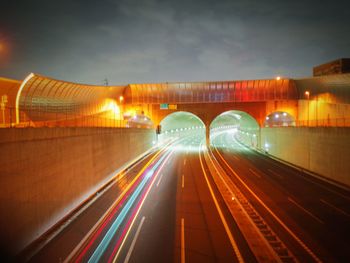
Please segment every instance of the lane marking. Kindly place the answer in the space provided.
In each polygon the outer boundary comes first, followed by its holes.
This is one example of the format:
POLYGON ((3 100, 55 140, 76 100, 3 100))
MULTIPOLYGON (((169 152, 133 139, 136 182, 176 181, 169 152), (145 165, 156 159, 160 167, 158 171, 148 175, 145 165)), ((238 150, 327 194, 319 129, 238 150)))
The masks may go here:
MULTIPOLYGON (((171 152, 164 161, 160 168, 160 171, 166 163, 167 161, 168 160, 170 159, 174 151, 173 149, 171 152)), ((160 183, 164 173, 163 172, 160 176, 160 177, 156 185, 158 187, 160 183)), ((171 161, 168 161, 168 162, 169 163, 171 161)))
POLYGON ((222 211, 214 194, 213 190, 211 186, 206 172, 205 171, 205 170, 202 159, 200 149, 199 152, 199 157, 202 170, 207 184, 211 195, 213 199, 214 203, 219 214, 221 220, 224 226, 225 230, 227 234, 236 256, 239 262, 242 263, 244 262, 243 258, 240 252, 237 244, 233 237, 233 236, 227 223, 222 211))
POLYGON ((283 179, 283 176, 274 171, 270 169, 267 170, 276 176, 281 179, 283 179))
POLYGON ((240 159, 234 155, 231 156, 235 159, 238 160, 240 159))
POLYGON ((93 235, 93 234, 97 232, 98 228, 102 226, 103 222, 108 218, 109 214, 113 211, 129 190, 146 169, 153 161, 155 159, 164 152, 166 151, 166 148, 163 149, 158 152, 141 168, 137 174, 115 201, 109 208, 100 218, 96 223, 90 230, 83 238, 79 243, 71 252, 64 261, 66 263, 71 262, 74 256, 78 256, 79 257, 81 255, 77 255, 78 251, 82 248, 83 244, 87 242, 93 235))
POLYGON ((185 263, 185 240, 184 223, 184 218, 181 218, 181 263, 185 263))
POLYGON ((235 176, 246 188, 256 199, 272 216, 294 239, 298 242, 300 246, 304 248, 311 257, 317 262, 322 262, 317 256, 300 238, 285 224, 283 222, 275 213, 273 213, 271 209, 257 196, 253 190, 249 188, 249 187, 238 175, 231 167, 222 156, 219 151, 215 148, 215 150, 218 154, 220 158, 224 163, 227 167, 235 176))
POLYGON ((130 258, 135 245, 143 224, 145 219, 145 216, 143 216, 139 225, 136 232, 130 247, 126 257, 124 261, 124 263, 128 263, 130 258))
MULTIPOLYGON (((136 220, 138 216, 138 215, 142 208, 144 203, 150 192, 157 177, 160 173, 166 163, 166 158, 164 161, 157 170, 155 176, 154 174, 154 178, 148 188, 138 208, 126 234, 117 252, 114 257, 113 262, 114 263, 116 263, 118 257, 127 239, 136 220)), ((172 150, 167 158, 173 154, 175 150, 172 150)))
MULTIPOLYGON (((310 182, 312 184, 318 185, 320 187, 326 190, 339 196, 340 196, 348 201, 350 201, 350 197, 336 191, 331 189, 328 187, 321 184, 317 182, 312 180, 313 178, 310 179, 304 176, 306 175, 307 176, 311 176, 309 175, 305 173, 304 173, 305 175, 303 176, 304 175, 300 175, 298 176, 306 181, 310 182)), ((316 179, 321 180, 317 178, 316 178, 316 179)))
POLYGON ((256 177, 261 178, 261 176, 253 170, 249 168, 249 171, 255 175, 256 177))
POLYGON ((324 222, 312 213, 303 207, 295 201, 292 199, 288 197, 288 200, 291 202, 303 211, 313 218, 317 221, 322 224, 324 224, 324 222))
POLYGON ((184 188, 184 175, 182 173, 182 188, 184 188))
POLYGON ((160 176, 160 177, 156 185, 158 187, 163 176, 163 172, 160 176))
POLYGON ((282 169, 289 173, 293 174, 292 175, 305 180, 312 184, 316 185, 330 192, 339 196, 340 196, 348 201, 350 201, 350 196, 348 196, 344 194, 332 189, 325 185, 321 184, 323 182, 324 183, 331 184, 331 187, 339 187, 330 183, 325 179, 324 178, 311 175, 303 171, 303 169, 299 168, 299 169, 292 166, 292 167, 288 165, 286 167, 282 165, 287 165, 282 163, 281 163, 279 159, 275 158, 272 156, 262 156, 266 158, 261 158, 261 153, 255 150, 253 150, 245 146, 245 147, 242 146, 238 143, 236 138, 233 139, 235 139, 235 143, 239 144, 242 148, 247 149, 256 154, 260 158, 273 165, 277 166, 282 169), (322 181, 321 183, 314 181, 318 180, 322 181), (302 174, 299 173, 302 172, 302 174))
POLYGON ((340 213, 346 216, 350 217, 350 214, 349 214, 343 210, 322 199, 320 199, 321 202, 325 204, 334 209, 340 213))
MULTIPOLYGON (((222 169, 222 168, 217 160, 213 154, 211 150, 210 149, 211 154, 208 154, 208 157, 214 168, 219 177, 226 187, 226 188, 230 193, 232 195, 231 200, 234 201, 235 199, 235 195, 232 190, 227 184, 227 183, 223 177, 214 163, 213 159, 215 160, 218 166, 222 169)), ((258 235, 262 238, 263 242, 267 245, 267 248, 271 253, 272 254, 278 257, 278 256, 272 247, 262 234, 255 224, 253 222, 250 217, 242 206, 242 205, 238 199, 237 200, 237 204, 245 215, 246 215, 248 219, 253 225, 256 229, 258 235)), ((279 260, 280 259, 274 258, 278 260, 276 262, 280 262, 279 260)), ((229 176, 228 173, 227 176, 229 176)), ((243 195, 242 192, 241 195, 243 195)))

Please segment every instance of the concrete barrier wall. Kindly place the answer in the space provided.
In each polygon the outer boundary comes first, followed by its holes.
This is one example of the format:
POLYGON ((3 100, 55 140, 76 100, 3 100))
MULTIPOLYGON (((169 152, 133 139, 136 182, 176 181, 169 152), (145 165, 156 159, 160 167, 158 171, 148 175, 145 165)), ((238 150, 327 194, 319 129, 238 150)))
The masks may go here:
POLYGON ((8 248, 18 251, 23 248, 46 231, 85 200, 113 176, 115 172, 123 165, 132 160, 152 147, 152 141, 156 138, 153 130, 140 129, 94 128, 24 128, 22 129, 0 129, 0 183, 1 187, 0 196, 0 226, 1 240, 6 240, 8 248))
POLYGON ((266 143, 269 154, 296 165, 343 184, 350 186, 350 128, 334 128, 330 127, 326 128, 306 127, 303 128, 290 127, 286 128, 261 128, 261 146, 263 149, 266 143))

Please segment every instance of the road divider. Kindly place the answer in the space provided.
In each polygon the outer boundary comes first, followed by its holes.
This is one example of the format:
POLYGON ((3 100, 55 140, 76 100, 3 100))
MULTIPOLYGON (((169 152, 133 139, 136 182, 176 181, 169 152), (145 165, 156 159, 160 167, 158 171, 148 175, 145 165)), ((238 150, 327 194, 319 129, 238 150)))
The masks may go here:
POLYGON ((205 169, 201 155, 201 148, 203 147, 199 147, 199 151, 198 151, 201 167, 209 190, 219 215, 222 222, 225 230, 233 249, 235 254, 238 261, 238 262, 242 263, 245 261, 244 260, 236 242, 230 229, 225 218, 221 209, 218 202, 208 178, 207 171, 206 173, 205 169))

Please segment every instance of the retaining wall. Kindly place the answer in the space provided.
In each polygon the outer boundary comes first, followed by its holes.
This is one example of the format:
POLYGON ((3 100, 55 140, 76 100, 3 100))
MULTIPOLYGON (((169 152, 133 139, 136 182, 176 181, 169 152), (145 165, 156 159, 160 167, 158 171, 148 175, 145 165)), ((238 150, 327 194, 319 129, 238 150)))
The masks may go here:
POLYGON ((1 240, 6 242, 6 246, 13 252, 17 252, 46 231, 85 200, 112 177, 118 169, 152 147, 152 141, 156 138, 153 130, 140 129, 106 128, 29 128, 13 129, 0 129, 0 183, 1 187, 0 196, 0 226, 1 240))
MULTIPOLYGON (((346 185, 350 188, 350 128, 345 127, 341 128, 331 127, 282 127, 280 128, 261 128, 260 137, 260 148, 267 151, 271 155, 332 180, 346 185)), ((239 134, 239 139, 246 144, 252 146, 252 138, 242 133, 243 134, 239 134)))

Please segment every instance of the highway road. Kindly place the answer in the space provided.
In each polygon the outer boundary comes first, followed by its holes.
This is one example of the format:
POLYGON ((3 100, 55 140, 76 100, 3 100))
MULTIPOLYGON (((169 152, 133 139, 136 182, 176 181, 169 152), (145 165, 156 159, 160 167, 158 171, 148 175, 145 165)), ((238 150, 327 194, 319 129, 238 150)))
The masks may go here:
POLYGON ((58 234, 46 241, 30 259, 31 262, 166 262, 256 262, 255 258, 228 210, 210 175, 204 161, 200 138, 196 136, 188 136, 180 142, 152 154, 127 172, 119 177, 85 209, 68 222, 58 234))
POLYGON ((238 142, 233 132, 226 132, 215 135, 213 141, 214 155, 230 176, 232 181, 237 185, 266 222, 287 246, 300 262, 313 262, 319 260, 325 262, 350 262, 350 192, 309 175, 299 169, 295 169, 274 160, 262 154, 249 149, 238 142))
POLYGON ((271 159, 244 146, 237 142, 232 132, 219 132, 212 136, 213 147, 209 151, 204 147, 202 138, 194 135, 185 137, 166 147, 161 147, 141 160, 127 171, 119 175, 87 205, 50 235, 21 255, 20 261, 31 256, 29 262, 236 262, 258 262, 259 247, 254 249, 252 240, 258 235, 266 239, 263 245, 273 251, 274 257, 262 262, 340 262, 349 262, 350 232, 350 196, 349 192, 271 159), (217 185, 212 170, 223 171, 228 180, 236 186, 236 192, 228 200, 217 185), (229 204, 242 204, 241 208, 250 207, 253 212, 237 210, 233 213, 229 204), (239 213, 249 216, 250 225, 241 224, 239 213), (211 167, 207 157, 212 150, 212 155, 219 167, 211 167), (248 232, 253 229, 260 232, 249 236, 248 232), (238 191, 242 194, 242 198, 234 198, 238 191))

